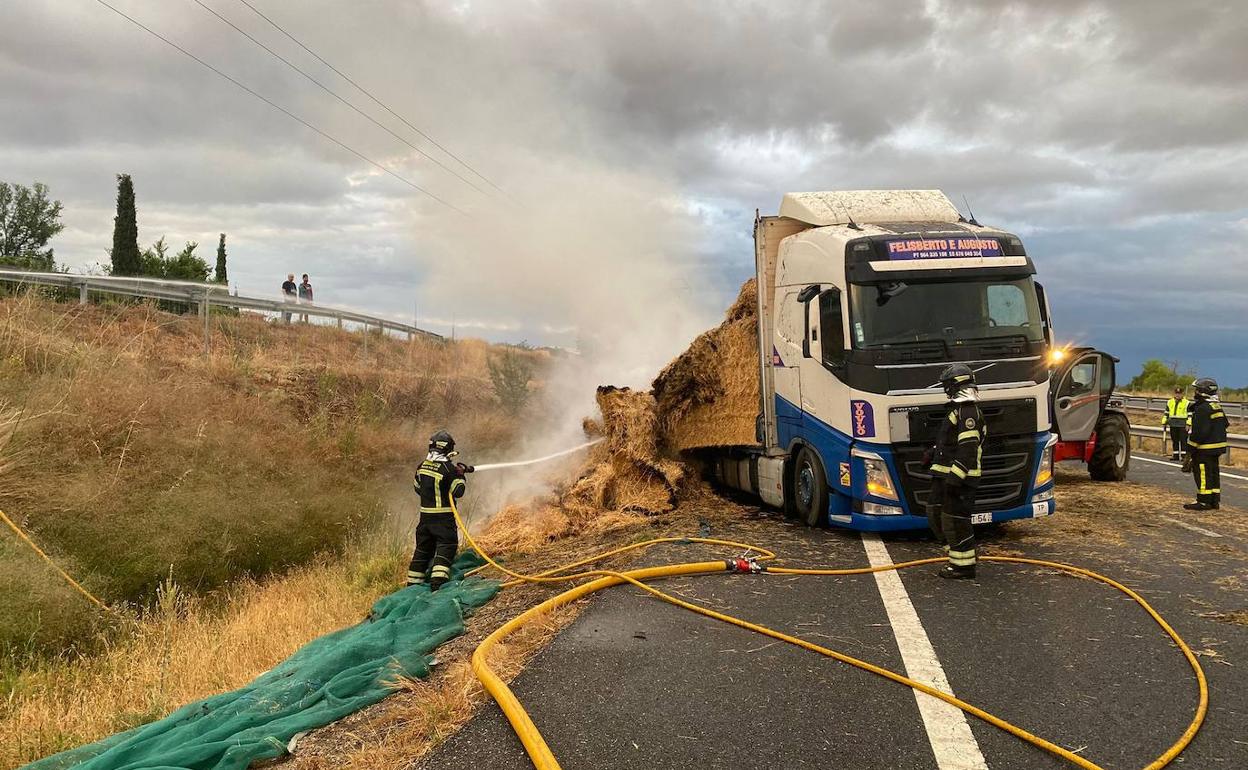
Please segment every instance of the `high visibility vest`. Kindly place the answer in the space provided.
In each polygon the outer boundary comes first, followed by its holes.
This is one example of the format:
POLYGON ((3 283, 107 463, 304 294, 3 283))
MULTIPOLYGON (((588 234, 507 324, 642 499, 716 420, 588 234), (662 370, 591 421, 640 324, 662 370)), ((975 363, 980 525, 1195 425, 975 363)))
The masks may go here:
POLYGON ((1171 398, 1167 400, 1166 410, 1166 414, 1163 418, 1163 425, 1172 423, 1181 425, 1186 424, 1187 420, 1189 401, 1185 398, 1177 399, 1171 398))

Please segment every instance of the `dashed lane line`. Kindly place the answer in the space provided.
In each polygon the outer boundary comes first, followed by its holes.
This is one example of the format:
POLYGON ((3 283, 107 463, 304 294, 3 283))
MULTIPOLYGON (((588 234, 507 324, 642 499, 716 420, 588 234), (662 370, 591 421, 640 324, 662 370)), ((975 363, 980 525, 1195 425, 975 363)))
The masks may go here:
MULTIPOLYGON (((873 573, 901 654, 907 676, 948 694, 953 694, 947 678, 897 571, 890 570, 873 573)), ((914 690, 916 702, 938 766, 942 770, 988 770, 984 758, 962 710, 927 694, 914 690)), ((872 567, 889 565, 893 563, 885 545, 875 533, 862 533, 862 541, 872 567)))
POLYGON ((1209 537, 1218 538, 1222 538, 1223 535, 1208 529, 1203 528, 1178 519, 1166 516, 1161 516, 1160 518, 1183 528, 1209 537))
MULTIPOLYGON (((1181 468, 1180 464, 1167 461, 1144 457, 1137 455, 1133 455, 1131 459, 1141 461, 1177 468, 1181 468)), ((1224 478, 1231 478, 1246 481, 1248 481, 1248 476, 1237 475, 1233 473, 1229 473, 1223 470, 1219 474, 1224 478)))

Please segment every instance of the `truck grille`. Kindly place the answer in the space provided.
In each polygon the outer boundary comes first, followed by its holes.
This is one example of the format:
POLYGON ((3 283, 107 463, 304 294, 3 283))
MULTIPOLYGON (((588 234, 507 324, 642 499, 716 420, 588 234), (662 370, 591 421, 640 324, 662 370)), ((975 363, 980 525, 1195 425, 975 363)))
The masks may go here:
MULTIPOLYGON (((990 436, 983 450, 982 462, 983 477, 976 492, 974 511, 987 512, 1018 507, 1025 503, 1035 459, 1035 439, 1031 436, 994 437, 990 436)), ((894 445, 894 452, 900 474, 903 491, 912 513, 923 516, 930 501, 931 473, 921 465, 926 445, 894 445)))

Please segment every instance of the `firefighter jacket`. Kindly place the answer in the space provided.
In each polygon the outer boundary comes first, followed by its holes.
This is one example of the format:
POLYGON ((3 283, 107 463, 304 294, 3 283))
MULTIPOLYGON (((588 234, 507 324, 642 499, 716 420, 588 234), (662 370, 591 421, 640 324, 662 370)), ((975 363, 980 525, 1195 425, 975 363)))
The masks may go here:
POLYGON ((421 514, 448 514, 452 512, 451 499, 460 499, 466 490, 464 475, 454 463, 444 455, 431 452, 419 467, 415 475, 414 488, 420 499, 421 514))
POLYGON ((1169 425, 1179 427, 1186 425, 1190 403, 1186 398, 1175 399, 1174 397, 1167 400, 1166 411, 1162 421, 1162 426, 1169 425))
POLYGON ((982 445, 987 433, 980 410, 974 401, 949 402, 946 419, 942 421, 933 450, 933 461, 930 469, 933 476, 943 478, 948 484, 978 486, 982 476, 982 445))
POLYGON ((1188 411, 1187 424, 1189 435, 1188 446, 1194 453, 1218 455, 1225 453, 1227 445, 1228 420, 1219 401, 1202 399, 1195 401, 1188 411))

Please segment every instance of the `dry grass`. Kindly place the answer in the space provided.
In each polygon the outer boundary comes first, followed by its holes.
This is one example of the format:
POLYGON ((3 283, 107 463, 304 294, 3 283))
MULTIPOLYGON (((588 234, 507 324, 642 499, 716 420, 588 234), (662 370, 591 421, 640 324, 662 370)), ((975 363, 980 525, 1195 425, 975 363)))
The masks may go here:
MULTIPOLYGON (((316 637, 359 621, 375 600, 398 584, 407 553, 381 535, 351 549, 346 558, 322 560, 260 583, 241 580, 219 595, 203 598, 180 593, 174 585, 162 590, 151 612, 125 619, 126 627, 105 650, 94 655, 47 660, 12 677, 7 700, 0 700, 0 766, 15 766, 155 720, 192 701, 243 686, 316 637)), ((466 664, 477 643, 506 619, 545 598, 551 587, 521 586, 507 591, 468 618, 468 634, 439 648, 437 655, 443 661, 429 681, 398 682, 396 696, 301 743, 297 764, 309 767, 398 767, 421 756, 462 724, 486 697, 466 664)), ((530 560, 510 553, 510 562, 521 570, 535 572, 597 550, 616 547, 667 521, 632 516, 609 527, 591 527, 579 536, 568 536, 530 560)), ((578 613, 578 607, 565 607, 530 624, 498 648, 491 661, 507 682, 521 670, 525 661, 578 613)), ((529 529, 534 522, 494 519, 485 535, 529 529)))
POLYGON ((217 693, 241 687, 316 637, 359 621, 378 597, 393 589, 398 580, 402 556, 376 543, 355 549, 351 557, 304 566, 263 584, 242 581, 211 601, 186 595, 173 586, 165 587, 151 613, 126 619, 126 631, 99 653, 88 657, 45 660, 12 678, 7 699, 0 700, 0 767, 12 767, 161 718, 182 705, 217 693))
MULTIPOLYGON (((1125 563, 1139 561, 1138 540, 1141 534, 1155 532, 1159 525, 1158 513, 1168 511, 1185 521, 1241 536, 1248 536, 1248 521, 1235 513, 1234 507, 1226 506, 1220 511, 1198 513, 1183 510, 1182 505, 1191 500, 1191 495, 1129 480, 1117 483, 1095 482, 1089 479, 1084 468, 1073 464, 1068 467, 1059 466, 1057 476, 1057 516, 1011 522, 1006 531, 1008 541, 1046 546, 1057 544, 1081 543, 1083 548, 1100 550, 1125 563)), ((1216 548, 1216 540, 1201 541, 1203 547, 1216 548)), ((1164 557, 1173 560, 1173 554, 1164 557)))
MULTIPOLYGON (((467 633, 439 648, 437 655, 441 662, 428 680, 408 682, 395 695, 382 703, 309 735, 283 765, 291 770, 362 770, 366 768, 410 768, 472 717, 478 707, 489 700, 469 670, 468 659, 482 639, 507 620, 568 586, 526 584, 507 588, 467 620, 467 633)), ((695 531, 700 519, 740 524, 741 509, 697 487, 683 496, 680 509, 666 516, 603 516, 614 521, 604 532, 592 528, 569 534, 528 555, 506 554, 511 567, 530 575, 596 553, 645 539, 695 531)), ((586 606, 583 601, 559 609, 519 629, 491 654, 491 666, 507 683, 520 673, 527 661, 586 606)), ((525 519, 494 519, 479 541, 496 539, 504 532, 531 526, 525 519)), ((606 569, 625 569, 638 554, 620 555, 597 565, 606 569)))
MULTIPOLYGON (((506 446, 519 431, 519 423, 499 408, 488 379, 489 344, 479 341, 400 340, 316 326, 274 324, 252 314, 212 316, 211 355, 203 354, 202 326, 196 318, 171 315, 146 305, 77 306, 49 302, 31 294, 0 299, 0 402, 18 406, 27 417, 9 446, 0 487, 0 505, 66 568, 105 600, 148 601, 171 569, 177 584, 198 591, 212 590, 239 576, 259 576, 306 562, 342 543, 386 514, 395 480, 422 454, 429 430, 445 425, 470 446, 506 446)), ((100 630, 100 619, 11 537, 0 535, 0 654, 23 656, 89 642, 100 630)), ((544 353, 521 352, 541 364, 544 353)))
MULTIPOLYGON (((68 388, 61 401, 92 420, 86 439, 99 447, 96 469, 117 463, 113 488, 132 498, 153 475, 171 492, 194 487, 204 473, 205 453, 229 446, 209 463, 219 478, 255 481, 244 503, 251 507, 274 480, 254 467, 268 452, 340 487, 356 468, 367 478, 397 459, 410 459, 424 431, 419 422, 441 415, 468 415, 481 430, 509 430, 490 410, 492 399, 483 393, 488 347, 475 342, 451 347, 422 342, 404 345, 376 338, 365 346, 331 329, 275 327, 247 317, 219 319, 211 357, 203 358, 195 328, 146 308, 65 309, 25 299, 9 307, 11 340, 0 330, 0 350, 22 348, 23 370, 55 373, 68 388), (36 315, 54 321, 49 337, 34 335, 36 315), (206 397, 213 399, 188 422, 185 406, 206 397), (171 479, 170 456, 186 466, 171 479), (239 450, 239 426, 248 427, 239 450)), ((266 582, 236 584, 210 602, 180 595, 172 583, 149 614, 128 619, 124 631, 98 655, 48 661, 14 676, 0 722, 13 762, 25 761, 155 719, 192 700, 243 685, 314 637, 357 620, 381 591, 395 584, 401 558, 391 553, 364 562, 325 560, 266 582)), ((598 394, 605 443, 547 499, 501 512, 481 540, 523 568, 529 552, 532 571, 653 532, 681 499, 701 499, 702 488, 688 479, 685 465, 661 455, 658 405, 650 394, 603 387, 598 394)), ((549 590, 526 586, 510 590, 470 620, 469 635, 438 650, 446 665, 428 682, 403 682, 396 696, 338 730, 327 752, 318 752, 316 738, 309 740, 298 761, 314 768, 329 754, 335 767, 392 767, 412 762, 466 719, 484 696, 465 664, 470 647, 504 618, 540 600, 549 590)), ((577 611, 569 607, 527 627, 498 649, 494 665, 507 679, 577 611)), ((59 423, 62 439, 23 446, 23 461, 82 444, 83 428, 59 423)), ((1 492, 22 504, 52 496, 48 486, 22 476, 22 484, 1 492)), ((72 558, 77 555, 55 528, 32 516, 26 522, 72 558)), ((193 516, 235 525, 233 516, 198 507, 193 516)), ((75 523, 91 518, 82 508, 64 507, 75 523)), ((130 553, 145 540, 134 530, 123 548, 130 553)), ((154 521, 140 515, 141 525, 151 531, 154 521)))
POLYGON ((1248 626, 1248 610, 1237 610, 1228 612, 1217 612, 1217 611, 1202 613, 1201 616, 1229 624, 1244 626, 1248 626))
MULTIPOLYGON (((372 770, 376 768, 409 767, 459 729, 488 698, 467 660, 455 659, 428 680, 407 679, 399 683, 398 693, 379 709, 347 730, 333 730, 331 740, 315 740, 300 748, 289 766, 294 770, 372 770)), ((579 606, 565 606, 548 613, 540 614, 492 650, 488 658, 490 666, 505 682, 509 682, 522 671, 526 662, 579 613, 579 606)))

